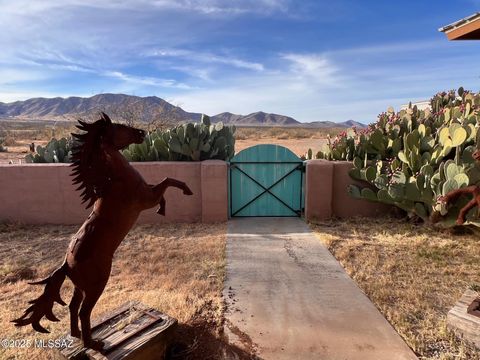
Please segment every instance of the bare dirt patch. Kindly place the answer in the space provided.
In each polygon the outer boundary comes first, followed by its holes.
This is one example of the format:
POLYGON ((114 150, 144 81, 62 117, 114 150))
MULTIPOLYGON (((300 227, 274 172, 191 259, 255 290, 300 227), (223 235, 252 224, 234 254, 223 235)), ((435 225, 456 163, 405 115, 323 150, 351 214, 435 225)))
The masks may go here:
POLYGON ((394 219, 366 219, 359 218, 312 224, 312 228, 346 270, 402 337, 421 359, 457 359, 480 360, 480 352, 471 345, 462 341, 446 328, 446 314, 467 288, 480 284, 480 250, 478 233, 455 234, 450 231, 441 231, 423 226, 417 226, 394 219))
MULTIPOLYGON (((142 225, 133 229, 118 249, 114 259, 111 278, 92 315, 92 319, 109 312, 128 300, 137 300, 179 319, 178 340, 171 350, 171 358, 193 359, 222 358, 230 349, 224 346, 221 335, 223 316, 222 290, 224 277, 226 224, 170 224, 166 225, 142 225)), ((57 323, 41 321, 52 333, 46 335, 34 332, 30 327, 15 328, 10 320, 21 315, 28 301, 38 296, 43 289, 39 286, 27 285, 28 281, 46 276, 63 261, 65 250, 72 234, 78 229, 74 226, 0 224, 0 332, 3 338, 14 339, 55 339, 69 330, 68 308, 55 305, 54 312, 61 321, 57 323)), ((58 358, 54 350, 32 348, 7 350, 0 348, 0 359, 53 359, 58 358)), ((62 290, 62 298, 68 303, 72 293, 71 283, 67 279, 62 290)))

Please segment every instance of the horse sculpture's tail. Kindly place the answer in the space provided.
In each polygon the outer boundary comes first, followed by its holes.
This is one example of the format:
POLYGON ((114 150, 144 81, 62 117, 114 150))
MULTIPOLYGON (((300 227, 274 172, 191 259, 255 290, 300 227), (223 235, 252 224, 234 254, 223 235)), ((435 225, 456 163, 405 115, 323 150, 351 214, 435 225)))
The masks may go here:
POLYGON ((65 279, 67 265, 65 261, 61 266, 54 271, 51 275, 44 279, 30 284, 35 285, 46 285, 43 293, 36 299, 29 301, 29 303, 33 305, 26 309, 23 315, 19 318, 11 321, 17 326, 23 326, 31 324, 34 330, 43 333, 49 333, 49 331, 40 325, 40 319, 44 316, 49 320, 54 322, 59 321, 54 315, 52 311, 54 302, 56 302, 64 306, 66 303, 60 298, 60 289, 65 279))

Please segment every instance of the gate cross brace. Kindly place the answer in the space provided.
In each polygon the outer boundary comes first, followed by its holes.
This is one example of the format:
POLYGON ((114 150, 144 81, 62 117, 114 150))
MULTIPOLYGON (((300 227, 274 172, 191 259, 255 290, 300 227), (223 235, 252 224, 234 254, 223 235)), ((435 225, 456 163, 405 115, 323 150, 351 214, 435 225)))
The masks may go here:
POLYGON ((298 215, 300 214, 300 210, 296 210, 291 207, 281 199, 271 192, 270 190, 274 187, 284 179, 297 170, 302 170, 302 164, 300 164, 294 168, 275 182, 267 188, 260 183, 239 167, 234 164, 231 164, 231 169, 235 168, 246 176, 259 186, 265 191, 256 196, 233 213, 232 216, 236 215, 238 213, 256 200, 261 196, 266 193, 268 193, 280 202, 286 207, 298 215))

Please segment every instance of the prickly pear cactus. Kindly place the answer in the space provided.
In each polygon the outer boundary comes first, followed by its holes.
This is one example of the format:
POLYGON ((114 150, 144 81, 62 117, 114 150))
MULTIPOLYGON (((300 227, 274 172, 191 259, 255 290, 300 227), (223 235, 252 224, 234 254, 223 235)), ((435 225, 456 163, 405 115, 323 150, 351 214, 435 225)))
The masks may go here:
MULTIPOLYGON (((480 125, 480 94, 475 94, 460 88, 458 92, 439 93, 431 99, 431 109, 419 110, 413 106, 396 113, 391 109, 385 113, 380 114, 378 121, 362 133, 357 133, 346 139, 337 139, 327 158, 333 159, 352 160, 354 166, 350 173, 352 178, 365 181, 374 187, 360 189, 352 184, 348 192, 354 197, 395 205, 404 210, 411 216, 415 216, 427 221, 432 214, 440 215, 442 226, 453 226, 459 210, 466 203, 467 199, 461 199, 449 210, 438 199, 449 192, 463 187, 480 183, 480 166, 473 160, 472 155, 480 143, 476 141, 480 134, 477 130, 480 125), (351 150, 345 151, 345 145, 354 142, 351 150)), ((467 216, 468 224, 480 225, 475 208, 467 216)))
POLYGON ((45 147, 38 145, 35 150, 35 153, 26 155, 25 160, 28 163, 67 163, 71 162, 71 154, 73 143, 72 138, 62 138, 58 140, 53 138, 45 147))
POLYGON ((212 125, 209 117, 203 114, 200 123, 187 123, 179 125, 165 131, 157 130, 148 134, 142 144, 133 144, 123 151, 123 155, 130 161, 198 161, 212 159, 229 160, 234 154, 235 141, 234 134, 236 130, 234 126, 225 126, 220 122, 212 125))

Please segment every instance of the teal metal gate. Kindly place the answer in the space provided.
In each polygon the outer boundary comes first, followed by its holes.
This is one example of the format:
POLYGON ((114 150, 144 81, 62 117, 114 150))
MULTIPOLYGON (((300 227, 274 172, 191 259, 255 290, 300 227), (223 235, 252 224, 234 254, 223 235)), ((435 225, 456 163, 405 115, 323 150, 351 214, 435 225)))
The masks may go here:
POLYGON ((270 216, 289 217, 300 217, 303 205, 303 161, 287 148, 276 145, 257 145, 241 151, 230 160, 229 181, 229 211, 231 217, 266 217, 270 216))

